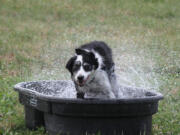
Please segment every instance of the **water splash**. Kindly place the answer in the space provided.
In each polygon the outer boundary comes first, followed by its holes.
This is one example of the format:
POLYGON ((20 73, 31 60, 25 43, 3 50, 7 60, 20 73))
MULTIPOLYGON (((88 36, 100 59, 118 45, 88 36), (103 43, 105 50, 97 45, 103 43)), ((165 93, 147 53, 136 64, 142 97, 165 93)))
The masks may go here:
POLYGON ((72 81, 35 81, 37 82, 33 81, 35 82, 28 82, 26 83, 22 86, 20 87, 26 88, 30 90, 32 90, 47 96, 49 96, 63 98, 76 98, 76 92, 74 84, 72 81))
MULTIPOLYGON (((54 81, 50 80, 52 81, 40 81, 28 82, 21 84, 20 84, 19 88, 25 88, 29 90, 37 92, 44 95, 44 96, 60 98, 76 98, 76 92, 75 87, 73 82, 69 80, 70 81, 54 81)), ((120 98, 129 98, 127 99, 134 98, 140 98, 156 96, 157 94, 154 93, 150 91, 142 89, 131 87, 130 87, 119 85, 119 90, 123 93, 121 97, 117 97, 120 98)))
MULTIPOLYGON (((115 46, 117 47, 112 46, 116 68, 116 73, 118 77, 118 81, 120 85, 135 87, 140 87, 146 89, 160 90, 159 89, 160 81, 158 76, 154 71, 155 64, 152 57, 150 53, 147 49, 143 50, 142 48, 140 49, 131 41, 126 41, 122 40, 124 41, 122 46, 115 46)), ((42 49, 42 54, 41 52, 40 61, 42 61, 34 66, 33 67, 32 71, 32 76, 26 80, 70 80, 70 73, 65 69, 65 65, 68 59, 72 56, 74 52, 74 48, 75 48, 80 44, 78 43, 77 42, 75 46, 71 41, 67 41, 59 45, 59 43, 58 42, 54 42, 49 44, 42 49)))
POLYGON ((147 51, 149 50, 145 50, 135 47, 137 46, 132 43, 130 45, 127 42, 126 48, 122 47, 117 48, 114 50, 114 54, 116 67, 116 71, 118 78, 118 82, 121 84, 135 87, 139 87, 147 89, 150 89, 159 90, 160 83, 161 83, 158 75, 154 70, 154 69, 156 65, 154 60, 151 56, 151 52, 147 51), (132 50, 129 50, 129 48, 132 48, 132 50))

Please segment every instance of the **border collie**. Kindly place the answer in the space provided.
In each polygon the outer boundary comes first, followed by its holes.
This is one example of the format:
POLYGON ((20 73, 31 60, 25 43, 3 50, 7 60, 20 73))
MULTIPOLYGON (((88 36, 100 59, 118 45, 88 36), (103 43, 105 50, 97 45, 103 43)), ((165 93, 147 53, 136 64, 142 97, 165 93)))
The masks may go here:
POLYGON ((116 80, 116 76, 114 72, 114 63, 112 57, 112 52, 110 48, 109 48, 107 44, 101 41, 94 41, 83 45, 76 49, 75 50, 75 55, 69 59, 69 60, 66 65, 66 67, 69 71, 71 73, 71 77, 75 85, 77 93, 77 98, 102 98, 106 99, 119 97, 118 96, 117 85, 116 80))

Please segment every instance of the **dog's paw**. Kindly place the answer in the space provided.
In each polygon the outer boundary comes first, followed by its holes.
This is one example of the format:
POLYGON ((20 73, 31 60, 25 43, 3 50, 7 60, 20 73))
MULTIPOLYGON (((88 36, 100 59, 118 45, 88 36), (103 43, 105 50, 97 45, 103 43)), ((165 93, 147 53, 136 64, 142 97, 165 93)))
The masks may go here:
POLYGON ((84 93, 82 92, 77 92, 77 98, 85 99, 84 98, 84 93))

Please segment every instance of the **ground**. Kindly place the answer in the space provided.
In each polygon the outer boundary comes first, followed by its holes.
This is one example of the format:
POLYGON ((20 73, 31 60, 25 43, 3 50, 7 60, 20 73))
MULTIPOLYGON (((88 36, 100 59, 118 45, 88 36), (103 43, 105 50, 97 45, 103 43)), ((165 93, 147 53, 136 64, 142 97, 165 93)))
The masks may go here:
POLYGON ((79 45, 94 40, 102 40, 108 43, 113 50, 116 66, 116 70, 120 77, 120 82, 130 85, 134 85, 140 87, 144 87, 153 88, 164 94, 164 100, 160 101, 158 113, 153 116, 153 135, 180 135, 180 59, 180 0, 90 0, 92 1, 84 0, 75 1, 71 0, 55 0, 51 1, 45 0, 0 0, 0 92, 0 134, 7 135, 25 135, 44 134, 43 127, 36 131, 30 131, 25 128, 24 119, 24 111, 18 100, 18 94, 13 91, 13 85, 19 82, 24 81, 48 79, 70 79, 70 76, 65 67, 66 62, 73 53, 73 49, 79 45))

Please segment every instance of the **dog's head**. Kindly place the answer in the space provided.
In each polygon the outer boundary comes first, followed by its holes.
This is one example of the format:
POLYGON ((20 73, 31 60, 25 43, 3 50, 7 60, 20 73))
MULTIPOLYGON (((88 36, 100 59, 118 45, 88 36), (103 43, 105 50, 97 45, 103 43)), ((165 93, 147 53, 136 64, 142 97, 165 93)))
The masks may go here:
POLYGON ((68 69, 71 74, 72 79, 77 85, 82 86, 83 86, 89 82, 93 77, 93 75, 95 71, 98 67, 98 61, 93 52, 91 52, 81 49, 76 49, 75 52, 76 50, 76 55, 71 58, 70 59, 67 63, 66 66, 67 70, 68 69))

